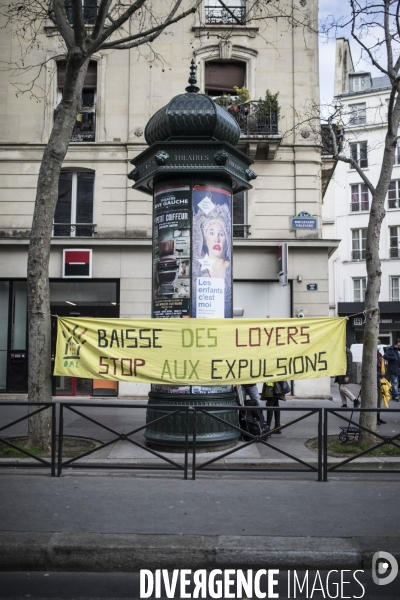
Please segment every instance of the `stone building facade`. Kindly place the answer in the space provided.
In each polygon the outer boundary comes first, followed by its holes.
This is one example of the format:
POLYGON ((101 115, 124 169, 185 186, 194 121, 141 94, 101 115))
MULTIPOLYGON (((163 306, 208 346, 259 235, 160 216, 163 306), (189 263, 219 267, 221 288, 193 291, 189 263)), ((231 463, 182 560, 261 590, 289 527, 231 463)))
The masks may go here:
MULTIPOLYGON (((307 127, 295 129, 297 115, 306 102, 319 97, 317 35, 301 28, 291 29, 285 20, 267 21, 250 20, 244 25, 231 24, 230 17, 212 1, 203 3, 198 12, 170 27, 153 43, 151 55, 147 48, 105 52, 93 56, 84 85, 83 104, 64 163, 54 224, 50 267, 52 315, 150 317, 151 306, 152 198, 132 189, 126 175, 131 169, 130 160, 145 149, 144 128, 150 117, 187 86, 190 60, 194 56, 197 64, 198 84, 202 92, 216 97, 234 93, 233 85, 249 89, 251 102, 237 114, 242 133, 237 147, 255 160, 252 168, 258 175, 250 191, 235 200, 233 253, 234 315, 250 317, 328 316, 328 260, 338 244, 335 240, 322 238, 321 201, 322 152, 307 127), (66 250, 90 250, 91 278, 66 277, 66 250), (266 91, 279 94, 280 120, 258 121, 266 91), (283 241, 288 244, 288 285, 279 285, 278 248, 283 241), (305 212, 317 220, 315 229, 292 229, 292 217, 305 212)), ((42 30, 40 43, 30 54, 32 64, 47 60, 38 80, 44 96, 37 101, 28 94, 16 95, 12 73, 1 78, 0 177, 0 390, 12 392, 25 390, 26 381, 26 263, 36 184, 42 153, 51 131, 53 115, 63 84, 63 47, 49 22, 42 30)), ((106 390, 101 382, 60 380, 56 381, 58 393, 115 394, 115 389, 106 390)), ((300 397, 320 397, 330 394, 327 378, 294 382, 294 394, 300 397)), ((3 56, 11 60, 19 50, 17 40, 4 32, 0 42, 3 56)), ((119 383, 119 395, 146 395, 147 385, 119 383)), ((317 23, 317 0, 309 0, 296 7, 317 23)), ((246 10, 245 2, 234 1, 236 11, 246 10)))

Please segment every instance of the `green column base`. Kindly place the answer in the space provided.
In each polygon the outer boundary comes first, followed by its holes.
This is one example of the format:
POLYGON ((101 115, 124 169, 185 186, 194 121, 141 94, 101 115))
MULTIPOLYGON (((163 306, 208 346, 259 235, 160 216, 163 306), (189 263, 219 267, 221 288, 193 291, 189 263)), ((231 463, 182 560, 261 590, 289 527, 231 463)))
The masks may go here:
MULTIPOLYGON (((163 409, 163 406, 183 406, 198 407, 217 406, 226 407, 226 410, 210 411, 211 414, 197 413, 196 432, 196 446, 200 451, 207 452, 218 451, 235 445, 239 437, 239 432, 215 419, 210 415, 214 415, 233 425, 238 427, 238 411, 228 410, 232 406, 237 406, 233 392, 221 394, 166 394, 150 392, 146 419, 147 423, 170 413, 169 409, 163 409)), ((144 435, 147 446, 170 452, 183 452, 185 444, 185 413, 176 413, 161 421, 147 426, 144 435)), ((189 447, 193 442, 193 411, 189 410, 189 447)))

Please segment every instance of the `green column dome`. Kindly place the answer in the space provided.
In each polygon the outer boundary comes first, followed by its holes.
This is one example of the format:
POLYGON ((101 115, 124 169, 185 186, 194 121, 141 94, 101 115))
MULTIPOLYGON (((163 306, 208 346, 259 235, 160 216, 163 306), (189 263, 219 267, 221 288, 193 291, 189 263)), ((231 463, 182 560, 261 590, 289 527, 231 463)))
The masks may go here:
MULTIPOLYGON (((235 147, 240 137, 240 128, 234 118, 223 108, 215 103, 209 96, 198 93, 199 88, 192 84, 186 88, 187 93, 175 96, 169 103, 154 114, 148 122, 145 129, 145 138, 149 146, 157 142, 188 139, 192 140, 212 140, 226 142, 235 147)), ((192 61, 192 70, 194 70, 194 61, 192 61)), ((196 79, 189 78, 190 83, 196 79)))

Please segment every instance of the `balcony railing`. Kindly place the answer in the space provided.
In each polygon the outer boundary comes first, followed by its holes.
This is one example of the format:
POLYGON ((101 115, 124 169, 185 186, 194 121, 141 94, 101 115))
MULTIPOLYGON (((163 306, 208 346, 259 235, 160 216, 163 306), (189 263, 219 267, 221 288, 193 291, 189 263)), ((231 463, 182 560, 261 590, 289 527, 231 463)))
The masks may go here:
POLYGON ((400 250, 397 246, 395 247, 390 247, 390 258, 400 258, 400 250))
POLYGON ((351 202, 350 205, 350 212, 370 211, 369 210, 369 201, 360 201, 356 202, 351 202))
POLYGON ((246 238, 250 235, 250 228, 251 226, 247 224, 233 224, 233 237, 236 238, 246 238))
MULTIPOLYGON (((90 25, 94 25, 98 12, 98 8, 95 0, 94 0, 92 5, 87 5, 82 7, 84 23, 90 25)), ((72 7, 69 2, 65 2, 65 8, 67 15, 68 20, 71 25, 73 24, 73 18, 72 7)))
POLYGON ((70 142, 95 142, 95 131, 96 115, 96 111, 95 107, 82 107, 82 112, 78 115, 71 137, 70 142))
POLYGON ((261 101, 249 101, 248 103, 240 105, 233 105, 228 107, 224 107, 233 117, 237 121, 242 135, 259 135, 278 134, 278 115, 277 111, 268 110, 265 101, 259 100, 261 101))
POLYGON ((388 199, 388 208, 391 209, 399 208, 400 206, 400 200, 398 199, 388 199))
POLYGON ((210 25, 219 24, 227 25, 230 24, 236 24, 240 23, 244 25, 246 17, 246 10, 245 6, 238 7, 236 6, 230 6, 226 4, 226 7, 230 10, 227 10, 223 7, 205 6, 205 22, 210 25))
POLYGON ((353 250, 352 253, 352 260, 365 260, 366 258, 366 250, 364 249, 362 250, 353 250))
POLYGON ((52 237, 93 237, 95 230, 96 224, 90 223, 76 223, 72 224, 58 223, 54 223, 52 227, 52 237))

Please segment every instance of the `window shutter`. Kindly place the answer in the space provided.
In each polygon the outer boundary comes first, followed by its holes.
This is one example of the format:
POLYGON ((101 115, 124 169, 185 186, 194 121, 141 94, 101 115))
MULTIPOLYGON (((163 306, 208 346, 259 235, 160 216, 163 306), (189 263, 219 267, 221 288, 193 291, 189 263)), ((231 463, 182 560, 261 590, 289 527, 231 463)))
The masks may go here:
POLYGON ((245 79, 245 65, 238 63, 230 63, 210 62, 205 64, 205 90, 215 90, 235 94, 234 86, 243 87, 245 79))
MULTIPOLYGON (((90 61, 84 82, 84 88, 97 88, 97 61, 90 61)), ((57 65, 57 82, 58 88, 63 88, 65 83, 66 62, 58 62, 57 65)))

